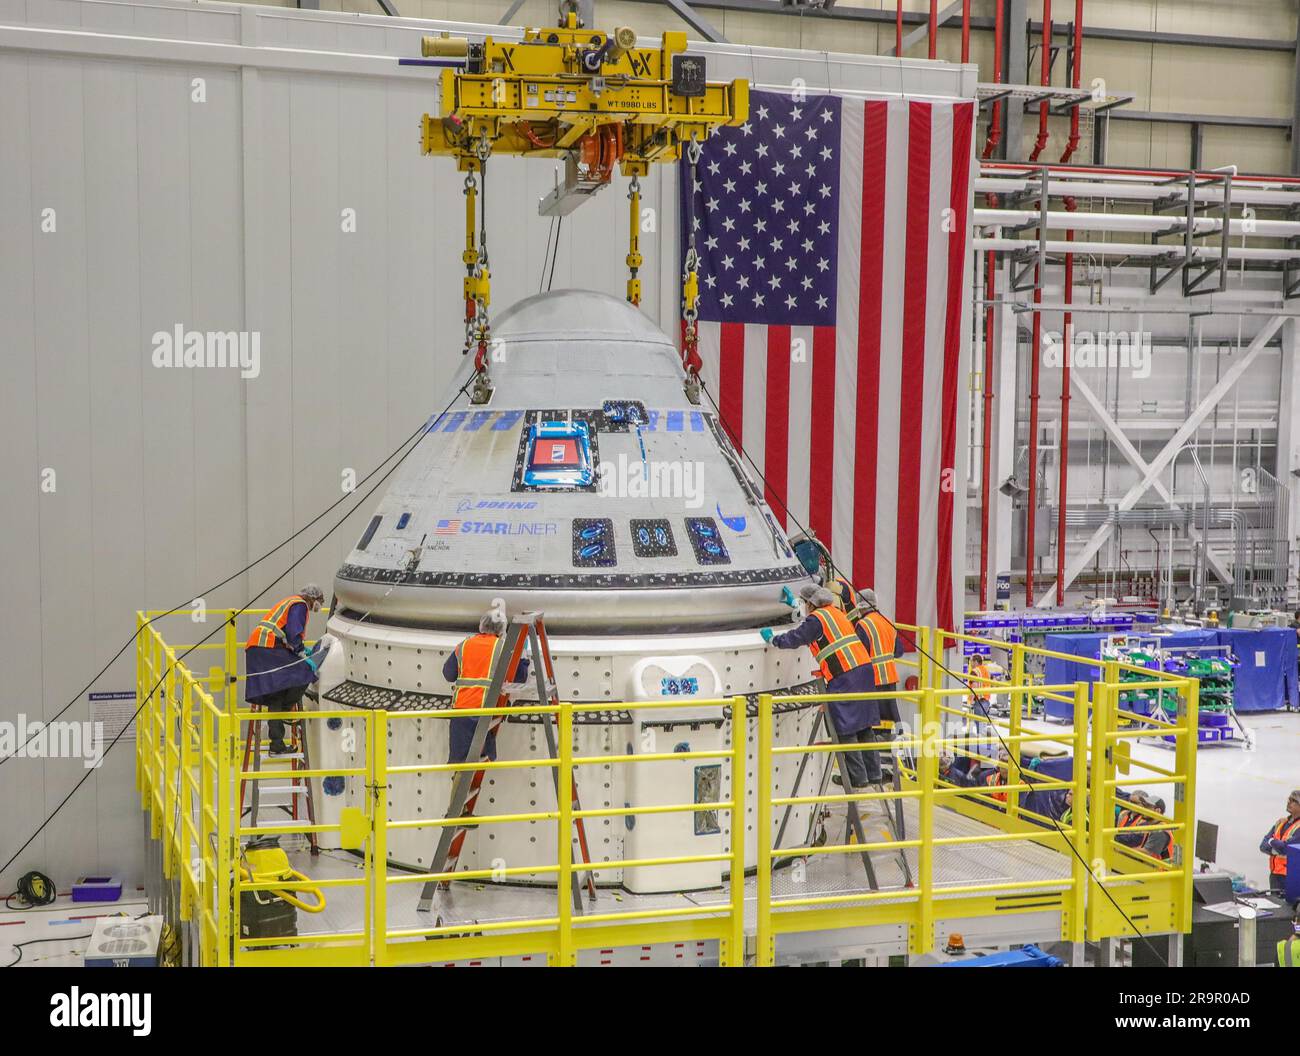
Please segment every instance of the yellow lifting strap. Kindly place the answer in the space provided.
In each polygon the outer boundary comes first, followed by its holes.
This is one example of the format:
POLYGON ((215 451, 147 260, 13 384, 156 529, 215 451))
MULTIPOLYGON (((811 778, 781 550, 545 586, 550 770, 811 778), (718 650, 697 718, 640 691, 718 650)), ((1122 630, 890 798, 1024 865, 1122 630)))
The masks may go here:
POLYGON ((627 300, 634 305, 639 305, 641 298, 641 283, 637 273, 644 262, 639 248, 640 212, 640 186, 638 177, 633 175, 628 189, 629 209, 629 250, 626 261, 630 274, 627 283, 627 300))

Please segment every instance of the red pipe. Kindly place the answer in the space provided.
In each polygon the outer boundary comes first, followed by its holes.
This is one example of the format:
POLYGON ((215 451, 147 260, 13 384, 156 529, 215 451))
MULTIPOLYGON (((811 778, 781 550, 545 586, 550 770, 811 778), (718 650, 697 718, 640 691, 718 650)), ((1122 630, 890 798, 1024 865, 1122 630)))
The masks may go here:
MULTIPOLYGON (((1062 364, 1060 427, 1058 441, 1059 454, 1056 595, 1058 608, 1065 605, 1066 514, 1068 490, 1068 468, 1070 389, 1070 375, 1073 344, 1072 313, 1068 309, 1064 314, 1064 338, 1065 344, 1062 364)), ((1072 55, 1072 87, 1078 89, 1081 84, 1081 73, 1083 0, 1076 0, 1073 50, 1072 55)), ((1060 161, 1065 164, 1079 145, 1080 133, 1079 107, 1075 106, 1071 111, 1071 126, 1070 135, 1060 161)), ((1068 306, 1072 304, 1074 262, 1072 253, 1066 253, 1064 267, 1064 303, 1068 306)), ((1073 212, 1078 206, 1073 196, 1064 198, 1067 210, 1073 212)), ((1074 229, 1066 231, 1066 241, 1074 241, 1074 229)))
MULTIPOLYGON (((1081 68, 1083 31, 1082 27, 1083 7, 1083 0, 1076 0, 1072 57, 1072 80, 1071 87, 1077 90, 1081 85, 1081 68)), ((1078 106, 1072 106, 1071 111, 1070 136, 1058 164, 1063 165, 1069 161, 1080 142, 1080 115, 1078 106)), ((1073 212, 1073 207, 1067 204, 1073 212)))
POLYGON ((897 4, 896 23, 896 48, 895 55, 900 58, 902 57, 903 47, 903 0, 898 0, 897 4))
MULTIPOLYGON (((1051 64, 1051 47, 1052 25, 1051 0, 1043 0, 1043 36, 1041 62, 1041 77, 1040 84, 1044 87, 1050 86, 1051 64)), ((1049 101, 1045 99, 1040 105, 1039 114, 1039 128, 1036 141, 1028 160, 1035 163, 1048 141, 1048 125, 1049 101)))
POLYGON ((933 60, 937 58, 938 14, 938 0, 930 0, 929 19, 929 36, 928 55, 929 59, 933 60))
POLYGON ((992 609, 995 600, 989 596, 988 580, 990 502, 992 471, 991 449, 992 445, 992 420, 994 395, 992 378, 995 367, 993 345, 995 328, 996 252, 987 252, 985 284, 986 302, 983 389, 983 434, 982 457, 980 561, 980 582, 979 595, 981 608, 992 609))
POLYGON ((970 62, 971 0, 963 0, 961 62, 966 63, 970 62))
MULTIPOLYGON (((1004 0, 996 0, 995 13, 993 72, 993 83, 998 84, 1002 82, 1003 70, 1002 65, 1004 28, 1003 24, 1004 0)), ((985 146, 982 155, 982 159, 989 159, 1001 138, 1001 100, 996 100, 992 107, 985 146)))

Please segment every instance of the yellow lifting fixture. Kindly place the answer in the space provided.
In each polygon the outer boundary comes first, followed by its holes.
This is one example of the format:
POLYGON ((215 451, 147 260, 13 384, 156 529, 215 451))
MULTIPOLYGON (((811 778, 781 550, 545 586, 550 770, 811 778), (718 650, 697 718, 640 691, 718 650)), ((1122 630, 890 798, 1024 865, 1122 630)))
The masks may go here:
MULTIPOLYGON (((422 118, 422 153, 454 157, 465 175, 466 217, 463 293, 466 305, 466 353, 476 345, 474 402, 486 402, 492 391, 488 376, 490 276, 485 223, 486 161, 493 153, 564 159, 566 180, 542 204, 543 215, 561 216, 610 183, 616 166, 630 180, 627 300, 640 304, 640 178, 652 163, 676 161, 685 153, 692 166, 698 160, 700 145, 721 125, 741 126, 748 118, 748 81, 708 82, 704 56, 688 54, 685 33, 665 32, 659 47, 640 46, 632 29, 622 26, 610 34, 583 26, 572 4, 562 4, 559 27, 525 30, 522 41, 475 40, 447 35, 423 37, 422 56, 450 64, 440 73, 441 112, 422 118)), ((688 254, 683 311, 687 334, 688 369, 698 363, 693 340, 697 280, 693 254, 688 254)))

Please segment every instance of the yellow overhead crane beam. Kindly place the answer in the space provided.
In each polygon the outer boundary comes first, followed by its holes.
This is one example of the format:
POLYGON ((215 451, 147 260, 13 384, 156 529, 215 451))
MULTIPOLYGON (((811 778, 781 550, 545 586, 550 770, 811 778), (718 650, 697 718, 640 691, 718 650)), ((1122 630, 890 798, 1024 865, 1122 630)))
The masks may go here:
POLYGON ((703 57, 687 55, 685 33, 664 32, 660 48, 637 47, 635 33, 624 26, 611 35, 574 26, 526 30, 523 41, 496 41, 489 37, 480 43, 454 37, 424 37, 423 56, 464 60, 464 67, 442 70, 440 116, 423 115, 422 153, 456 157, 461 171, 478 171, 480 145, 486 136, 492 153, 556 158, 563 156, 604 125, 620 128, 622 147, 618 161, 624 176, 645 175, 651 163, 678 160, 684 143, 703 141, 718 126, 743 124, 748 118, 748 81, 705 82, 703 57))
MULTIPOLYGON (((634 30, 623 26, 611 34, 582 26, 572 5, 564 4, 558 28, 525 30, 522 41, 473 40, 448 35, 423 37, 422 54, 427 59, 443 60, 440 114, 422 117, 422 153, 456 158, 459 171, 466 173, 465 315, 465 353, 477 344, 474 403, 490 400, 492 386, 488 374, 490 275, 479 183, 492 153, 566 159, 565 181, 542 205, 544 215, 561 216, 610 183, 615 165, 630 179, 627 300, 640 304, 640 176, 648 174, 650 164, 686 158, 693 167, 703 143, 718 126, 742 126, 749 117, 748 81, 707 82, 705 57, 688 53, 685 33, 664 32, 659 48, 639 46, 634 30)), ((683 278, 683 316, 685 323, 688 391, 698 392, 696 333, 698 279, 692 227, 683 278)))

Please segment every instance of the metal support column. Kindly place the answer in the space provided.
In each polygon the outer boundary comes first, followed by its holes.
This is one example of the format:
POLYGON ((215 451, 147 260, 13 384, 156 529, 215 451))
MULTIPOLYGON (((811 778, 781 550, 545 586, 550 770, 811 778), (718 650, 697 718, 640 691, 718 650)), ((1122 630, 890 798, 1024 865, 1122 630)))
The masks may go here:
POLYGON ((1296 77, 1294 87, 1291 133, 1291 172, 1300 175, 1300 35, 1296 40, 1295 63, 1296 77))
MULTIPOLYGON (((1013 85, 1024 85, 1029 83, 1028 59, 1029 37, 1029 21, 1026 0, 1007 0, 1005 24, 1006 28, 1005 55, 1006 83, 1013 85)), ((1005 108, 1006 122, 1003 139, 1004 157, 1010 161, 1024 160, 1024 107, 1013 99, 1005 108)))

